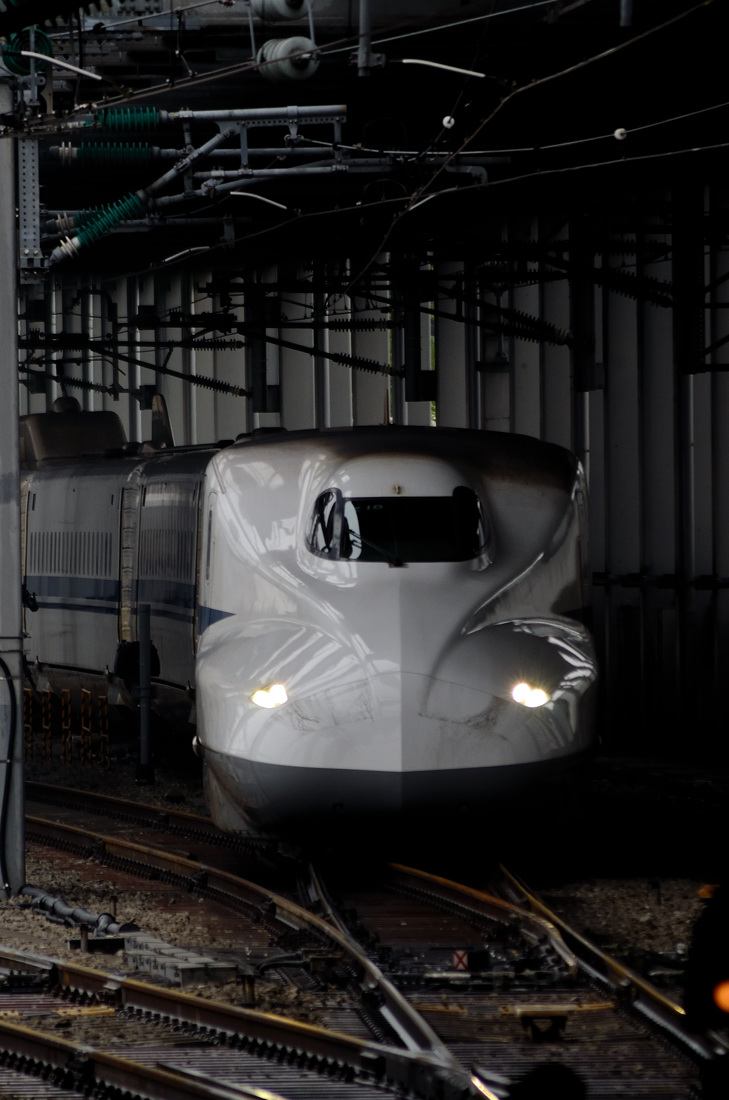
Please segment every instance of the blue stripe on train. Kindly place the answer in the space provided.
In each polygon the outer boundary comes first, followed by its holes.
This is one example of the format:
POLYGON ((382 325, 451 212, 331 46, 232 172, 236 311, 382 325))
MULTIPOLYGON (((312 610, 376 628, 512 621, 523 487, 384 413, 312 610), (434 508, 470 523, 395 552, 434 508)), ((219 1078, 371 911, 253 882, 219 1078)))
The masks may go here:
MULTIPOLYGON (((120 585, 118 579, 87 577, 50 576, 30 575, 25 578, 26 589, 38 598, 63 598, 95 600, 119 603, 120 585)), ((195 596, 195 584, 163 578, 138 578, 136 582, 136 596, 137 602, 164 604, 187 609, 192 612, 195 596)))
POLYGON ((199 611, 199 633, 202 634, 208 627, 221 620, 232 615, 233 613, 205 606, 200 604, 199 611))
POLYGON ((195 588, 194 584, 160 578, 158 579, 138 578, 136 584, 136 597, 137 603, 148 603, 152 605, 167 605, 186 609, 192 616, 195 598, 195 588))
MULTIPOLYGON (((118 616, 119 610, 118 604, 105 604, 87 598, 74 601, 62 600, 37 600, 38 609, 48 611, 61 611, 77 613, 118 616)), ((151 617, 180 622, 192 626, 194 619, 193 609, 186 609, 174 610, 169 608, 152 606, 151 611, 151 617)))
MULTIPOLYGON (((120 587, 118 581, 111 579, 51 576, 27 576, 25 582, 27 590, 36 597, 40 609, 111 615, 117 615, 120 587)), ((150 603, 152 616, 185 623, 192 625, 194 618, 193 602, 194 598, 194 585, 166 580, 155 580, 142 578, 137 581, 136 603, 150 603)), ((202 634, 207 627, 233 614, 222 610, 201 605, 199 611, 199 630, 202 634)))

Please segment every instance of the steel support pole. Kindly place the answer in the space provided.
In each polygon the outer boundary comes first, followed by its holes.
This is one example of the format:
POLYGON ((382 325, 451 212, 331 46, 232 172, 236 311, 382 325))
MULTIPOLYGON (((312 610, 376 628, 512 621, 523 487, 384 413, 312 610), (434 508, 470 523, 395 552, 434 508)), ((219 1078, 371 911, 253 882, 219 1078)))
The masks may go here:
MULTIPOLYGON (((0 686, 0 896, 7 897, 17 892, 24 883, 24 818, 23 795, 21 586, 18 422, 17 250, 15 198, 16 186, 16 138, 0 139, 0 349, 0 393, 3 399, 0 408, 0 686)), ((7 84, 0 79, 0 115, 11 113, 13 106, 12 93, 7 84)))
POLYGON ((370 0, 359 0, 359 42, 357 60, 359 76, 369 76, 372 66, 371 41, 371 5, 370 0))

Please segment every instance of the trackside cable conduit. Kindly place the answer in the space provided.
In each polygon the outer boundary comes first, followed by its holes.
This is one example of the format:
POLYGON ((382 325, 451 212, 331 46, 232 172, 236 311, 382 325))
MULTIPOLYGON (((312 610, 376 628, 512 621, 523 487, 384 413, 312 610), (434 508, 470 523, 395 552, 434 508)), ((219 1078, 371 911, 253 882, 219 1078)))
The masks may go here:
POLYGON ((85 924, 98 935, 108 935, 112 936, 139 931, 139 926, 131 922, 121 923, 110 913, 95 914, 82 908, 70 906, 65 900, 49 893, 41 887, 26 884, 19 890, 19 895, 31 898, 31 907, 54 921, 68 926, 85 924))

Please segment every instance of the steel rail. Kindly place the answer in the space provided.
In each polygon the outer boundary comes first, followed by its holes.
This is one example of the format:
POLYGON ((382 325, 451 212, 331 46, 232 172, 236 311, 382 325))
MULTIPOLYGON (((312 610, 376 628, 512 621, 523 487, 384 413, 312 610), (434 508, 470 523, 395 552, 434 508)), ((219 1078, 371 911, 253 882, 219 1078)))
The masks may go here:
POLYGON ((578 959, 568 946, 555 922, 544 915, 538 915, 528 909, 490 894, 424 871, 393 863, 389 868, 409 887, 427 892, 430 897, 436 897, 448 903, 498 922, 517 927, 524 938, 534 943, 548 941, 573 978, 578 970, 578 959))
MULTIPOLYGON (((396 884, 406 895, 422 898, 432 905, 441 905, 449 912, 457 912, 468 921, 470 917, 485 918, 516 929, 526 941, 536 944, 548 942, 556 955, 565 966, 570 978, 575 978, 580 970, 577 960, 554 923, 522 907, 489 893, 475 889, 434 874, 391 862, 388 869, 395 876, 396 884)), ((615 1008, 612 1001, 585 1005, 570 1005, 534 1002, 500 1007, 500 1017, 531 1018, 563 1017, 615 1008)), ((308 891, 322 910, 342 928, 345 924, 330 900, 322 879, 314 868, 310 866, 308 891)), ((492 1091, 493 1082, 484 1067, 472 1066, 470 1084, 477 1094, 489 1100, 497 1100, 505 1095, 503 1088, 492 1091)), ((429 1002, 421 1007, 432 1013, 435 1007, 429 1002)), ((421 1006, 415 1000, 410 1003, 420 1012, 421 1006)))
POLYGON ((386 1046, 278 1015, 240 1007, 186 993, 179 989, 158 986, 119 974, 0 946, 0 966, 15 973, 28 972, 44 974, 49 985, 69 994, 83 994, 120 1009, 153 1016, 164 1017, 231 1039, 240 1038, 301 1051, 329 1061, 341 1061, 362 1070, 370 1069, 374 1054, 380 1061, 394 1054, 398 1059, 404 1053, 386 1046))
MULTIPOLYGON (((453 1075, 439 1060, 419 1051, 403 1050, 273 1014, 239 1007, 185 993, 181 990, 153 985, 122 975, 0 946, 0 966, 14 974, 31 972, 44 975, 49 986, 70 994, 83 994, 120 1009, 152 1017, 174 1020, 223 1038, 229 1046, 244 1045, 265 1055, 274 1051, 297 1057, 306 1055, 308 1068, 323 1069, 347 1065, 360 1073, 392 1082, 403 1088, 416 1088, 426 1097, 458 1100, 464 1096, 462 1075, 453 1075)), ((7 1048, 30 1057, 39 1057, 20 1043, 28 1029, 6 1029, 0 1019, 0 1036, 4 1035, 7 1048)))
POLYGON ((0 1019, 0 1049, 31 1062, 28 1068, 35 1076, 39 1068, 38 1063, 55 1068, 63 1075, 62 1084, 70 1080, 75 1088, 87 1095, 100 1086, 117 1088, 128 1095, 156 1100, 230 1100, 234 1097, 245 1100, 279 1100, 275 1094, 244 1086, 231 1087, 202 1076, 177 1072, 171 1067, 160 1068, 104 1052, 92 1046, 62 1039, 43 1031, 29 1028, 0 1019))
POLYGON ((630 1007, 668 1033, 681 1049, 696 1062, 705 1063, 719 1057, 729 1057, 729 1043, 716 1033, 704 1034, 693 1032, 688 1026, 685 1010, 658 990, 647 980, 599 948, 581 933, 572 928, 536 895, 514 874, 502 865, 501 870, 507 889, 523 905, 554 925, 574 952, 581 969, 600 986, 607 987, 616 994, 618 1004, 630 1007))
MULTIPOLYGON (((421 870, 391 862, 390 869, 405 886, 414 892, 426 894, 428 900, 438 900, 450 907, 517 928, 524 938, 534 943, 548 941, 565 965, 570 976, 575 977, 579 968, 575 955, 567 946, 559 931, 553 923, 519 906, 490 894, 421 870)), ((333 906, 317 871, 310 866, 309 870, 312 893, 316 895, 317 902, 329 921, 335 922, 342 932, 356 941, 333 906)))
MULTIPOLYGON (((447 1061, 452 1062, 452 1056, 446 1045, 440 1041, 412 1004, 410 1000, 406 998, 382 974, 381 981, 387 985, 392 995, 387 1002, 380 1007, 380 1012, 388 1024, 399 1036, 408 1048, 412 1048, 418 1037, 411 1032, 411 1023, 413 1012, 418 1017, 419 1029, 429 1036, 434 1036, 437 1052, 447 1061)), ((337 932, 351 947, 358 954, 362 952, 362 947, 352 934, 332 903, 319 872, 310 864, 308 870, 309 879, 308 890, 310 904, 315 904, 323 914, 328 926, 333 926, 337 932)))
MULTIPOLYGON (((504 869, 504 895, 499 897, 414 868, 392 863, 391 870, 410 891, 424 894, 428 899, 511 926, 532 942, 548 943, 571 974, 578 968, 603 989, 608 989, 615 1006, 634 1009, 660 1027, 694 1063, 705 1064, 728 1052, 728 1046, 717 1035, 697 1036, 687 1030, 683 1011, 638 975, 591 944, 538 899, 516 877, 504 869)), ((318 917, 283 898, 272 897, 265 915, 280 918, 290 927, 322 929, 358 966, 354 981, 367 993, 375 993, 381 1013, 398 1035, 406 1048, 342 1037, 360 1051, 365 1062, 380 1065, 389 1080, 403 1081, 429 1097, 470 1095, 472 1088, 482 1092, 485 1083, 475 1076, 469 1078, 439 1041, 423 1049, 421 1029, 412 1030, 414 1017, 420 1018, 417 1007, 401 998, 390 1000, 389 984, 370 961, 365 969, 355 940, 339 919, 315 873, 311 871, 310 901, 318 906, 318 917), (401 1019, 400 1006, 404 1001, 408 1010, 401 1019)), ((197 892, 206 893, 220 901, 243 901, 261 908, 261 897, 270 898, 270 891, 172 853, 153 851, 151 865, 164 876, 182 877, 197 892)), ((136 860, 143 847, 129 842, 92 834, 73 826, 47 825, 62 842, 76 844, 95 857, 107 861, 136 860)), ((132 1007, 133 980, 101 975, 105 989, 110 981, 124 983, 120 997, 132 1007)), ((555 1005, 523 1005, 521 1015, 554 1015, 555 1005)), ((292 1043, 266 1032, 258 1041, 292 1047, 292 1043)), ((183 1004, 183 1011, 197 1011, 184 1005, 197 999, 173 991, 173 996, 183 1004)), ((73 989, 81 968, 74 967, 65 983, 73 989)), ((272 1017, 239 1008, 236 1012, 270 1021, 272 1017)), ((143 1003, 144 983, 137 983, 139 1003, 143 1003)), ((149 1004, 139 1010, 151 1013, 160 1011, 149 1004)), ((164 1015, 185 1020, 185 1016, 164 1011, 164 1015)), ((433 1034, 425 1022, 426 1038, 433 1034)), ((35 827, 30 817, 29 832, 35 827)))
POLYGON ((409 1083, 417 1079, 419 1088, 438 1096, 444 1088, 457 1096, 468 1094, 469 1078, 445 1045, 420 1015, 351 937, 299 905, 256 884, 204 863, 197 862, 177 854, 114 837, 92 833, 79 827, 52 822, 30 815, 26 815, 26 834, 29 839, 74 848, 103 863, 123 862, 157 872, 184 883, 191 892, 205 895, 225 905, 242 904, 255 907, 268 919, 275 919, 298 931, 308 931, 320 940, 332 944, 349 959, 355 974, 354 980, 364 996, 376 1000, 380 1012, 403 1044, 405 1051, 383 1044, 374 1045, 378 1052, 387 1051, 402 1058, 407 1051, 411 1056, 407 1066, 409 1083))
POLYGON ((256 847, 269 845, 273 842, 265 838, 243 837, 220 830, 210 818, 171 808, 162 807, 69 787, 63 787, 37 782, 25 781, 26 801, 66 807, 70 809, 81 807, 83 811, 128 821, 170 832, 205 840, 220 847, 256 847))
MULTIPOLYGON (((394 885, 408 895, 465 915, 475 914, 514 928, 528 941, 549 944, 574 979, 581 973, 609 994, 603 1001, 574 1004, 552 1001, 535 1001, 499 1006, 498 1016, 527 1020, 537 1018, 563 1018, 620 1009, 624 1006, 634 1007, 646 1018, 659 1025, 672 1042, 673 1048, 700 1066, 729 1052, 729 1045, 719 1035, 696 1036, 685 1027, 683 1011, 643 979, 604 953, 572 929, 503 868, 501 873, 508 879, 513 900, 467 886, 425 871, 393 863, 389 867, 396 877, 394 885)), ((488 1072, 482 1073, 480 1067, 474 1067, 472 1085, 482 1094, 495 1100, 505 1093, 491 1091, 488 1072)), ((420 1005, 414 1000, 413 1006, 431 1013, 441 1010, 428 1001, 420 1005)), ((331 907, 322 887, 321 906, 326 909, 331 907)), ((449 1004, 442 1011, 452 1013, 453 1007, 449 1004)), ((317 876, 312 874, 311 883, 317 884, 317 876)), ((483 1021, 493 1019, 488 1014, 483 1021)))

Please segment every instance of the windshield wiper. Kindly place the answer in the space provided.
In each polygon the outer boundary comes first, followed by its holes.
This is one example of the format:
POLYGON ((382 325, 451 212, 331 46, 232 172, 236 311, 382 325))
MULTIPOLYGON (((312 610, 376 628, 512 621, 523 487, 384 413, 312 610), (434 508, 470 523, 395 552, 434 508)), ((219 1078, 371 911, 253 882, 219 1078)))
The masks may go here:
POLYGON ((404 562, 398 557, 378 544, 364 537, 359 534, 355 534, 349 527, 348 532, 348 536, 351 542, 356 546, 356 539, 359 543, 359 548, 365 545, 379 553, 384 557, 391 567, 404 567, 404 562))

